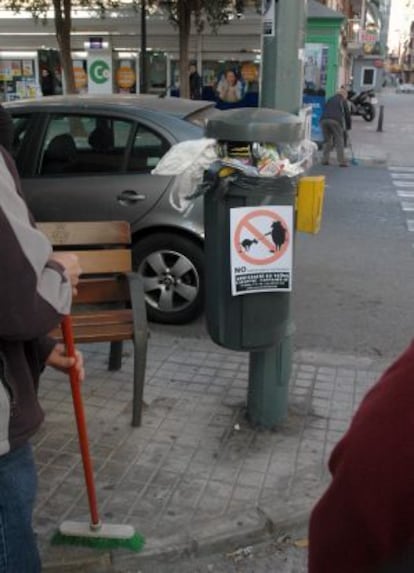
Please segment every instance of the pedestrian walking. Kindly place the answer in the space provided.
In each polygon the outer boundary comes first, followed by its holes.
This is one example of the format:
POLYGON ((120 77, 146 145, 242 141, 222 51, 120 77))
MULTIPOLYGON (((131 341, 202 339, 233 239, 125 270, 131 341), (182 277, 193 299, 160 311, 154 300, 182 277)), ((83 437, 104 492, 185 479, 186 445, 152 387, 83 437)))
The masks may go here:
POLYGON ((387 370, 365 397, 358 409, 347 432, 334 449, 329 460, 329 468, 332 475, 331 483, 311 514, 309 538, 309 573, 412 573, 414 568, 414 340, 409 347, 387 370))
POLYGON ((191 63, 189 69, 190 99, 201 99, 201 78, 194 63, 191 63))
POLYGON ((348 167, 344 151, 346 141, 347 131, 351 129, 351 116, 347 101, 347 91, 342 87, 336 94, 327 100, 320 122, 324 138, 322 164, 328 166, 331 149, 336 149, 338 163, 342 167, 348 167))
MULTIPOLYGON (((34 533, 32 527, 32 514, 36 491, 36 472, 30 443, 30 439, 42 423, 43 413, 37 398, 37 391, 40 374, 46 364, 65 371, 74 365, 83 379, 83 361, 79 352, 74 360, 67 357, 63 346, 47 335, 70 310, 72 292, 78 282, 80 271, 78 259, 74 254, 53 253, 50 244, 44 235, 36 229, 21 193, 19 178, 11 155, 0 144, 0 266, 1 270, 0 291, 0 567, 1 573, 40 573, 41 566, 34 533)), ((7 112, 2 108, 0 112, 0 126, 8 125, 7 112)), ((10 133, 0 131, 0 143, 10 144, 10 133)))

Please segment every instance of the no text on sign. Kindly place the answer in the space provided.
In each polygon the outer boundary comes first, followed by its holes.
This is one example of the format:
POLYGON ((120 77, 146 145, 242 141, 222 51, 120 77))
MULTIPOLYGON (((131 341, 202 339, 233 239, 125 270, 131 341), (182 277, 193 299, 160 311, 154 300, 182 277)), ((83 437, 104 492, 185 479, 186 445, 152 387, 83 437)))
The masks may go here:
POLYGON ((292 291, 292 247, 293 225, 293 206, 284 206, 248 207, 235 208, 230 210, 231 250, 231 270, 232 294, 237 295, 258 292, 285 291, 292 291))

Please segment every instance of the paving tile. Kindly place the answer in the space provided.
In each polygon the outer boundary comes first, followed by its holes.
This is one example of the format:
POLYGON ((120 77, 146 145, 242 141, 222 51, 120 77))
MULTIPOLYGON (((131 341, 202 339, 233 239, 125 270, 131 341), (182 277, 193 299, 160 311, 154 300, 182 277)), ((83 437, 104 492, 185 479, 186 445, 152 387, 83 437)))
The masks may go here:
MULTIPOLYGON (((98 496, 106 519, 115 522, 127 519, 141 531, 161 539, 165 535, 172 535, 201 519, 209 520, 235 512, 244 513, 264 500, 268 503, 282 492, 286 495, 303 495, 327 477, 326 460, 348 426, 355 407, 377 376, 375 369, 334 368, 331 363, 294 363, 290 392, 289 418, 277 432, 261 432, 249 427, 244 417, 247 396, 248 360, 247 355, 219 350, 208 340, 191 340, 191 349, 187 341, 164 334, 151 337, 145 397, 147 406, 144 410, 142 427, 133 429, 130 425, 132 356, 131 345, 126 345, 122 372, 112 373, 106 370, 108 345, 90 345, 86 347, 87 380, 85 394, 92 454, 94 459, 98 496)), ((35 453, 39 466, 39 496, 35 516, 42 551, 46 557, 51 554, 48 542, 49 535, 64 516, 87 519, 87 506, 70 394, 65 378, 47 368, 41 389, 47 414, 47 421, 34 439, 35 453)))

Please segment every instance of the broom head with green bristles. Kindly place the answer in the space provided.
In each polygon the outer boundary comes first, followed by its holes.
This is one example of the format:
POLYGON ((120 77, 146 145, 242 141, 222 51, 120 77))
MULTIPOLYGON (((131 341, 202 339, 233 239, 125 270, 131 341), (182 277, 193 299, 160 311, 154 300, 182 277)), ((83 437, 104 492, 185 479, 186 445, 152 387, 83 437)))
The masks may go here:
POLYGON ((140 552, 144 546, 145 540, 140 534, 136 533, 133 527, 129 525, 110 524, 106 523, 96 527, 86 523, 66 521, 60 525, 59 529, 54 535, 51 541, 52 545, 71 545, 89 547, 100 549, 111 549, 122 548, 131 550, 136 552, 140 552))

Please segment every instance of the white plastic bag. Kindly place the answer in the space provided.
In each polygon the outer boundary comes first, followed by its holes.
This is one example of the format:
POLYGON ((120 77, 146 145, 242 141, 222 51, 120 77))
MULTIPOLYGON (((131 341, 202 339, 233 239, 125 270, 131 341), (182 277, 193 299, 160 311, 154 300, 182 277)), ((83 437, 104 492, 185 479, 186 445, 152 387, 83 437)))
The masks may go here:
POLYGON ((190 140, 178 143, 172 146, 169 151, 165 154, 151 173, 155 175, 183 175, 172 186, 170 192, 170 203, 176 209, 181 212, 185 212, 191 204, 189 197, 194 191, 197 186, 202 180, 204 172, 217 158, 216 145, 216 140, 209 138, 202 138, 197 140, 190 140))

